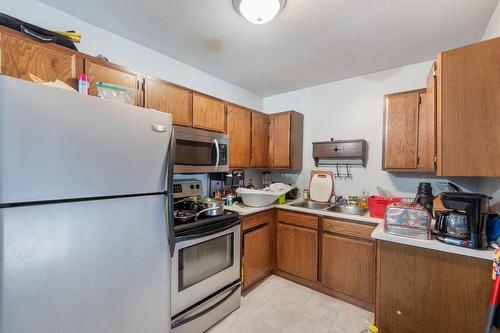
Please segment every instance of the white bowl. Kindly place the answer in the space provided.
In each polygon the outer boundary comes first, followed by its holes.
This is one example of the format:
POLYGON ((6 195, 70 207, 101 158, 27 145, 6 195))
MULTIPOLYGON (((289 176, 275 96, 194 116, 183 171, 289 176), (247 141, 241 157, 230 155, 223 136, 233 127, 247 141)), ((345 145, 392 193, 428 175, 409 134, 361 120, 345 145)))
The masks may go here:
POLYGON ((281 193, 277 192, 258 190, 249 189, 241 188, 237 188, 236 192, 242 199, 244 205, 252 207, 260 207, 267 206, 273 204, 277 200, 281 193))

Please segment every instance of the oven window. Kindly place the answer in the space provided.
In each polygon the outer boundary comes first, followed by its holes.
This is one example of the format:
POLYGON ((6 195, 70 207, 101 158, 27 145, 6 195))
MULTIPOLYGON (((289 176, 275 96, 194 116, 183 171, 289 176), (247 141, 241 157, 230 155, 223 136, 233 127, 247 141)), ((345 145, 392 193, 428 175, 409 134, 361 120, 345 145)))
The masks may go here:
POLYGON ((176 140, 175 164, 180 165, 204 166, 208 166, 213 165, 213 144, 193 141, 181 140, 176 140))
POLYGON ((179 250, 179 262, 178 291, 181 291, 230 267, 234 265, 234 252, 233 243, 234 234, 231 233, 226 235, 205 241, 179 250))

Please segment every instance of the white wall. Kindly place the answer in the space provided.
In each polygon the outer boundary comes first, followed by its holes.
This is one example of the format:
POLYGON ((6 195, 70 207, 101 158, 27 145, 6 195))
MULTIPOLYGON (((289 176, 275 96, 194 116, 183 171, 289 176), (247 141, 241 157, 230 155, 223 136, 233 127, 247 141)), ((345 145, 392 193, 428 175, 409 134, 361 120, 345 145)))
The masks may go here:
POLYGON ((497 37, 500 37, 500 0, 493 14, 487 27, 484 32, 482 40, 485 40, 497 37))
POLYGON ((262 98, 255 94, 164 55, 92 25, 52 7, 46 5, 34 0, 1 0, 0 11, 4 13, 48 29, 59 30, 75 30, 82 34, 82 42, 76 45, 80 51, 92 55, 102 54, 113 62, 146 74, 152 75, 162 79, 200 91, 213 96, 239 104, 253 109, 262 110, 262 98))
MULTIPOLYGON (((354 179, 348 180, 335 179, 335 192, 340 195, 361 194, 364 189, 371 194, 376 194, 376 187, 380 186, 396 195, 413 196, 420 181, 429 181, 433 183, 445 180, 434 177, 412 174, 392 174, 381 170, 383 114, 383 95, 385 94, 425 87, 427 75, 431 67, 430 61, 357 77, 269 97, 264 98, 264 111, 268 113, 294 109, 304 114, 304 157, 303 170, 301 174, 284 174, 281 178, 286 182, 296 182, 301 187, 307 187, 310 171, 315 169, 312 157, 312 141, 326 141, 331 138, 340 139, 365 139, 368 143, 368 160, 366 168, 357 168, 353 170, 354 179)), ((477 191, 479 184, 479 180, 474 178, 460 178, 451 180, 471 191, 477 191)), ((274 174, 274 179, 280 178, 278 174, 274 174)), ((440 191, 433 185, 436 194, 440 191)))

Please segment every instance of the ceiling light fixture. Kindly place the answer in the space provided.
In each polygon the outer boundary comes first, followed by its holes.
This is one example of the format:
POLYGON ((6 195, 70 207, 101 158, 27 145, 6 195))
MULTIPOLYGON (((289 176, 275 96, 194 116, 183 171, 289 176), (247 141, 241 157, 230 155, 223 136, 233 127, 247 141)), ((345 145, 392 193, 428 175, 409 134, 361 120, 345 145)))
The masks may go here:
POLYGON ((233 0, 233 5, 236 11, 248 21, 254 24, 264 24, 270 21, 281 11, 282 11, 286 4, 286 0, 233 0))

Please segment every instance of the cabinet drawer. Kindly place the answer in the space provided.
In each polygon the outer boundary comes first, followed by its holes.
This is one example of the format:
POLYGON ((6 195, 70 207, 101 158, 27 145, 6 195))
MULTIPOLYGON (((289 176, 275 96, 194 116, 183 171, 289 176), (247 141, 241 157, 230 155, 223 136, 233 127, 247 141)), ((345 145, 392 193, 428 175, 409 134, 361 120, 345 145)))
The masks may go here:
POLYGON ((278 213, 278 221, 307 228, 314 229, 318 230, 318 217, 314 216, 296 213, 289 212, 280 210, 278 213))
POLYGON ((260 213, 247 217, 243 217, 242 222, 242 229, 243 233, 245 231, 261 225, 267 224, 273 221, 274 217, 274 209, 268 211, 260 213))
POLYGON ((329 232, 359 237, 364 238, 371 239, 371 234, 375 228, 374 226, 371 226, 360 224, 353 222, 349 222, 330 219, 325 218, 323 221, 323 227, 324 231, 329 232))

